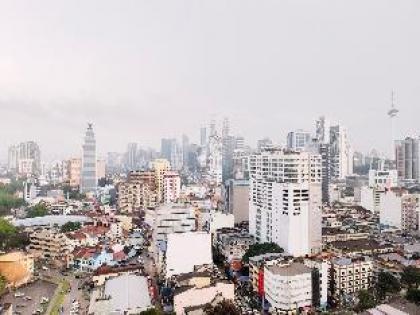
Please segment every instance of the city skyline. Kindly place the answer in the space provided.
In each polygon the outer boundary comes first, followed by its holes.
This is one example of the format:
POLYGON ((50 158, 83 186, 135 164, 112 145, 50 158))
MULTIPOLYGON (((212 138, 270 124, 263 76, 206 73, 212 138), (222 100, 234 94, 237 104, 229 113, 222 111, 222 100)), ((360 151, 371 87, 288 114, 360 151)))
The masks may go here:
POLYGON ((391 126, 387 113, 391 105, 390 94, 393 88, 396 92, 396 106, 399 110, 396 139, 415 134, 416 117, 420 116, 420 95, 416 81, 420 69, 418 37, 420 20, 417 15, 419 3, 412 1, 401 3, 378 1, 354 1, 351 7, 329 2, 315 4, 309 0, 286 3, 267 2, 262 6, 255 2, 203 3, 188 7, 178 3, 133 3, 122 6, 104 1, 80 5, 73 3, 44 1, 44 6, 5 0, 0 7, 0 40, 3 48, 0 54, 0 104, 2 111, 2 125, 0 157, 4 161, 8 145, 32 139, 40 144, 44 156, 53 159, 79 154, 82 138, 80 131, 89 120, 96 125, 99 153, 110 151, 124 151, 127 143, 134 142, 158 148, 161 138, 187 135, 198 144, 199 128, 212 117, 230 117, 235 132, 243 136, 250 145, 267 136, 278 142, 283 141, 290 130, 301 129, 313 132, 313 121, 322 115, 345 126, 355 150, 366 152, 373 148, 390 155, 391 126), (28 128, 33 135, 28 138, 28 128), (72 22, 77 14, 77 23, 72 22))

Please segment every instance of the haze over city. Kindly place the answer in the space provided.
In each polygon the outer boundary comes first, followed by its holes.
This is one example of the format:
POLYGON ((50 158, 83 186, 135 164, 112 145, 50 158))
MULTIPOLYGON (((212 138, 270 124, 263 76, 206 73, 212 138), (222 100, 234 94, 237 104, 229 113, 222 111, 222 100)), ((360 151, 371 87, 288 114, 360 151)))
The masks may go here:
POLYGON ((314 132, 314 118, 323 115, 346 126, 355 150, 367 151, 373 148, 390 155, 390 124, 386 113, 390 106, 391 89, 396 90, 396 105, 400 111, 397 124, 397 135, 416 134, 420 112, 420 40, 420 3, 416 1, 330 1, 127 1, 122 3, 111 1, 1 1, 0 8, 0 106, 1 111, 0 158, 6 161, 8 144, 31 139, 38 141, 47 160, 79 154, 83 130, 89 120, 95 124, 99 155, 111 151, 124 151, 127 142, 136 142, 159 149, 161 137, 189 135, 193 141, 198 141, 200 127, 214 118, 229 117, 236 133, 244 136, 249 145, 256 146, 256 140, 268 136, 278 143, 284 142, 288 130, 300 128, 314 132))

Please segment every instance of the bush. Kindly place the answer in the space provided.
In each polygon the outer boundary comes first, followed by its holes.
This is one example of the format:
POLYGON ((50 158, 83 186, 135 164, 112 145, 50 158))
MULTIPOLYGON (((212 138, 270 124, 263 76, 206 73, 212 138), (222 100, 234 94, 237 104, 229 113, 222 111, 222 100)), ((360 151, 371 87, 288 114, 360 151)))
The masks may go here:
POLYGON ((40 217, 45 216, 48 214, 48 210, 46 206, 43 204, 40 203, 28 209, 27 216, 29 218, 40 217))

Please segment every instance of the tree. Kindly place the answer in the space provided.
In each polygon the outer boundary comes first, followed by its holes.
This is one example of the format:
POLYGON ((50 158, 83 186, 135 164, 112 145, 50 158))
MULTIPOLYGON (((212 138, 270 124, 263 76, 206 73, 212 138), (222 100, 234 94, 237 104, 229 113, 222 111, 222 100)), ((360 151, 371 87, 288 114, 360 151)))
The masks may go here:
POLYGON ((236 307, 232 301, 224 299, 218 303, 214 306, 210 304, 207 304, 204 308, 204 313, 207 315, 241 315, 240 310, 236 307))
POLYGON ((152 308, 150 309, 149 309, 145 311, 140 312, 140 315, 159 315, 163 313, 159 312, 156 308, 152 308))
POLYGON ((419 286, 420 282, 420 272, 417 268, 412 266, 409 266, 404 268, 403 272, 401 274, 401 283, 405 285, 410 288, 414 286, 416 288, 419 286))
POLYGON ((251 245, 247 251, 246 252, 242 259, 245 263, 248 263, 250 257, 256 256, 268 253, 282 253, 285 251, 275 243, 263 243, 261 244, 257 244, 251 245))
POLYGON ((75 231, 80 229, 81 227, 81 223, 79 222, 67 222, 61 226, 60 231, 61 233, 65 233, 75 231))
POLYGON ((365 310, 375 307, 376 305, 375 299, 373 295, 369 291, 365 290, 360 290, 358 293, 358 300, 359 300, 358 304, 356 308, 358 312, 362 312, 365 310))
POLYGON ((0 296, 1 294, 4 290, 6 288, 7 282, 6 278, 2 275, 0 273, 0 296))
POLYGON ((11 187, 11 185, 1 185, 0 183, 0 215, 8 215, 10 214, 10 210, 14 208, 17 208, 25 204, 24 200, 20 198, 18 198, 13 194, 16 192, 15 188, 11 187))
POLYGON ((19 229, 14 226, 3 218, 0 218, 0 250, 5 251, 16 248, 22 248, 26 246, 29 242, 27 234, 20 232, 19 229))
POLYGON ((48 214, 48 210, 46 206, 44 204, 40 203, 30 208, 29 209, 27 213, 27 217, 30 218, 46 216, 48 214))
POLYGON ((410 288, 409 288, 407 292, 407 293, 406 297, 408 301, 418 304, 420 304, 420 289, 410 288))
POLYGON ((378 276, 378 279, 376 287, 379 299, 384 299, 387 293, 396 293, 400 292, 401 288, 401 286, 397 278, 392 275, 391 273, 387 272, 380 272, 378 276))

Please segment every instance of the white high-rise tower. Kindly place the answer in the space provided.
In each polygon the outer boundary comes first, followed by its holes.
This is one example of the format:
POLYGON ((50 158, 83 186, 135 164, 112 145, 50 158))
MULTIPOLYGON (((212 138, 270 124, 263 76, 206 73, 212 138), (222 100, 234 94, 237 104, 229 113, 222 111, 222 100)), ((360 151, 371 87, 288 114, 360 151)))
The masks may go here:
POLYGON ((395 95, 394 91, 392 91, 391 96, 391 108, 387 113, 390 119, 391 123, 391 157, 392 159, 396 159, 395 152, 394 148, 395 142, 397 139, 395 132, 396 134, 396 117, 399 111, 395 106, 395 95))
POLYGON ((83 193, 92 192, 96 192, 97 186, 96 161, 96 142, 92 123, 88 123, 88 127, 86 131, 84 139, 84 143, 82 147, 82 166, 81 177, 80 192, 83 193))

